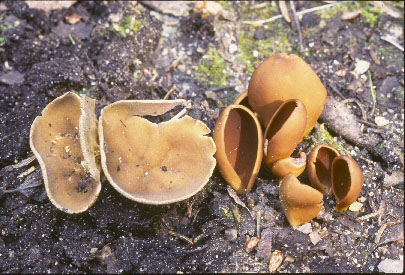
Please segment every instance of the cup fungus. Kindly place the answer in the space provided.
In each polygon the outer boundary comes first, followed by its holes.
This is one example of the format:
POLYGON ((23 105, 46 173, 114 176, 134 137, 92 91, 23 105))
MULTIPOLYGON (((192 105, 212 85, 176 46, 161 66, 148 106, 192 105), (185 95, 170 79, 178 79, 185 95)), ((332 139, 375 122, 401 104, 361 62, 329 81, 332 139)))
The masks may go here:
POLYGON ((235 98, 234 102, 231 104, 236 105, 242 105, 246 107, 250 110, 252 110, 251 106, 249 104, 247 96, 248 95, 248 91, 246 90, 235 98))
POLYGON ((276 176, 280 178, 284 178, 288 173, 290 173, 296 177, 297 177, 305 170, 306 164, 306 154, 303 152, 299 152, 296 156, 295 158, 291 157, 283 159, 281 159, 275 162, 272 166, 272 173, 276 176))
POLYGON ((280 187, 279 196, 282 208, 289 222, 293 226, 298 226, 306 223, 316 217, 322 207, 323 203, 323 194, 310 186, 302 184, 299 181, 295 176, 290 173, 282 179, 280 183, 280 187))
POLYGON ((217 147, 216 158, 218 162, 219 170, 230 186, 239 194, 245 194, 250 192, 260 168, 263 154, 263 143, 261 126, 255 115, 249 109, 242 105, 229 105, 221 113, 217 121, 214 133, 214 140, 217 147))
POLYGON ((35 119, 30 130, 30 146, 39 162, 44 180, 45 189, 51 202, 58 208, 68 213, 79 213, 88 209, 96 200, 101 189, 100 176, 100 171, 97 165, 98 152, 97 121, 94 114, 95 100, 69 92, 57 98, 47 105, 40 116, 35 119))
POLYGON ((286 101, 279 106, 266 128, 264 136, 265 141, 264 156, 264 161, 267 167, 271 168, 273 163, 278 160, 290 157, 290 156, 298 144, 303 138, 302 134, 305 128, 307 116, 306 113, 306 108, 300 100, 292 99, 286 101))
POLYGON ((266 126, 281 104, 285 101, 291 99, 299 99, 305 105, 307 112, 306 127, 302 134, 302 138, 306 136, 314 126, 321 113, 326 101, 326 89, 316 74, 308 64, 298 56, 293 54, 289 55, 281 53, 269 57, 259 65, 252 75, 248 88, 248 100, 250 105, 263 121, 266 126))
POLYGON ((336 209, 339 213, 347 209, 352 203, 356 201, 361 191, 362 185, 362 173, 360 168, 356 161, 351 158, 347 156, 339 156, 334 159, 332 163, 331 174, 332 172, 332 184, 333 192, 337 201, 336 209))
POLYGON ((307 163, 308 171, 308 175, 311 185, 318 190, 326 195, 331 193, 332 191, 331 170, 331 166, 334 159, 340 155, 338 151, 331 147, 325 144, 321 144, 313 148, 311 152, 308 157, 308 165, 307 163))
POLYGON ((139 116, 151 115, 155 116, 163 114, 185 101, 183 100, 123 100, 109 105, 102 110, 99 120, 99 127, 101 162, 104 173, 111 184, 116 190, 128 198, 138 202, 149 204, 167 204, 183 200, 192 196, 202 189, 208 181, 214 169, 216 162, 213 156, 215 152, 215 144, 211 137, 205 136, 211 132, 208 127, 200 121, 187 116, 181 118, 175 117, 170 120, 157 124, 151 122, 139 116))

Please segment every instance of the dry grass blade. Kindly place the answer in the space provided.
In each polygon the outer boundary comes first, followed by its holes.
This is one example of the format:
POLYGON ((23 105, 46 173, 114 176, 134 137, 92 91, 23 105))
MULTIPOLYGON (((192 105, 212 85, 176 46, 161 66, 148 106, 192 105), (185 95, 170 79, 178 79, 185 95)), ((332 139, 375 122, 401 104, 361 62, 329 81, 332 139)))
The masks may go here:
POLYGON ((288 10, 286 3, 286 1, 278 1, 279 5, 280 11, 285 20, 289 23, 291 23, 291 20, 289 15, 288 10))
POLYGON ((249 213, 252 217, 254 220, 254 216, 244 202, 240 200, 240 199, 234 190, 228 185, 227 188, 228 194, 234 199, 235 203, 245 208, 249 213))

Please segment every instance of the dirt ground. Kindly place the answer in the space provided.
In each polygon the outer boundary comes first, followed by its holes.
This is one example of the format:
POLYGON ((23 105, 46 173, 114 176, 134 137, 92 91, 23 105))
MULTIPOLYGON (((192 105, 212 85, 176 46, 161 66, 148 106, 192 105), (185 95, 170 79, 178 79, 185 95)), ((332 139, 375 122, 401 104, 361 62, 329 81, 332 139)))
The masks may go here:
MULTIPOLYGON (((390 2, 382 6, 374 2, 354 2, 342 3, 294 1, 298 22, 288 23, 283 17, 261 24, 251 22, 281 15, 278 3, 257 1, 221 2, 219 11, 206 14, 192 10, 195 4, 186 2, 167 3, 112 1, 80 1, 55 10, 49 2, 43 7, 35 8, 22 1, 4 1, 0 6, 0 273, 128 273, 227 272, 268 272, 271 253, 284 255, 277 272, 403 272, 404 223, 404 107, 403 2, 390 2), (324 197, 324 207, 315 219, 301 227, 291 227, 282 211, 278 195, 278 180, 263 166, 252 192, 239 197, 242 203, 230 195, 225 181, 216 169, 205 189, 189 199, 172 205, 154 206, 136 203, 122 196, 105 180, 98 200, 87 212, 77 215, 69 215, 57 209, 47 198, 39 165, 29 148, 29 133, 32 122, 49 102, 68 91, 85 94, 97 100, 96 116, 104 106, 121 99, 188 99, 191 105, 186 114, 205 122, 212 131, 220 111, 246 89, 255 67, 267 57, 278 52, 294 53, 305 59, 318 75, 327 89, 330 98, 316 127, 297 148, 307 153, 317 144, 326 143, 357 160, 363 172, 363 185, 356 209, 337 213, 333 196, 324 197), (246 237, 260 236, 258 246, 248 253, 245 249, 246 237), (316 12, 307 10, 325 5, 331 5, 316 12)), ((305 173, 299 178, 304 183, 309 181, 305 173)), ((293 18, 294 12, 288 4, 289 15, 293 18)))

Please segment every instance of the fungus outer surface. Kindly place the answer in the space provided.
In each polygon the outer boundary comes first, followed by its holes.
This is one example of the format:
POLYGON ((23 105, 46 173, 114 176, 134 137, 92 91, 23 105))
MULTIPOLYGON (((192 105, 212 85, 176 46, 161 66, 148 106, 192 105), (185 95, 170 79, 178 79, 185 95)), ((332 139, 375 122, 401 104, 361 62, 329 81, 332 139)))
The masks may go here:
POLYGON ((214 169, 216 162, 213 156, 215 152, 215 144, 211 137, 205 136, 211 132, 205 124, 188 116, 173 119, 157 124, 148 121, 139 115, 162 115, 176 106, 185 102, 184 100, 146 101, 138 100, 127 101, 119 101, 104 108, 101 113, 99 123, 100 148, 102 167, 107 178, 114 188, 128 198, 138 202, 149 204, 166 204, 183 200, 192 196, 202 189, 208 181, 214 169))
POLYGON ((239 194, 245 194, 250 192, 260 168, 263 154, 262 147, 263 145, 262 132, 259 121, 253 113, 246 107, 242 105, 230 105, 222 111, 217 121, 214 133, 214 138, 217 148, 216 157, 218 162, 218 166, 221 173, 230 186, 239 194))
POLYGON ((331 169, 332 163, 334 159, 340 155, 338 151, 331 147, 325 144, 320 144, 313 148, 308 158, 308 175, 311 185, 318 190, 325 194, 329 194, 332 192, 331 169))
POLYGON ((59 209, 68 213, 79 213, 85 211, 95 202, 101 189, 101 185, 99 181, 99 171, 93 166, 91 171, 87 165, 92 162, 82 152, 81 140, 95 140, 97 136, 89 137, 84 137, 79 135, 94 135, 94 128, 97 125, 86 125, 95 121, 93 119, 80 117, 94 113, 94 104, 88 105, 75 94, 69 92, 57 98, 47 105, 42 112, 42 116, 38 116, 34 121, 31 127, 30 134, 30 146, 36 157, 40 165, 44 180, 44 184, 50 201, 59 209), (82 118, 82 125, 93 131, 80 131, 79 122, 82 118), (89 108, 85 113, 81 113, 81 108, 85 109, 89 108))
POLYGON ((290 156, 298 144, 302 139, 302 134, 305 128, 306 122, 306 110, 301 101, 295 99, 286 101, 279 107, 267 126, 264 137, 267 141, 267 148, 264 149, 264 160, 266 165, 271 168, 272 164, 278 160, 290 157, 290 156))
POLYGON ((351 158, 347 156, 339 156, 333 160, 332 167, 332 180, 333 192, 337 201, 336 207, 338 212, 341 212, 345 210, 355 201, 356 201, 361 191, 362 185, 362 173, 360 168, 356 161, 351 158))
POLYGON ((297 177, 302 174, 302 173, 305 169, 306 165, 306 159, 307 161, 306 154, 303 152, 299 152, 296 156, 278 160, 272 166, 272 173, 276 176, 280 178, 283 178, 290 173, 296 177, 297 177))
POLYGON ((282 208, 289 222, 292 226, 296 226, 304 224, 309 221, 316 217, 320 210, 323 204, 323 194, 317 190, 307 185, 301 184, 297 178, 290 173, 280 181, 280 190, 279 196, 282 208))
POLYGON ((298 56, 293 54, 289 55, 282 53, 271 56, 262 62, 256 69, 252 75, 248 88, 248 100, 250 105, 263 121, 266 126, 280 105, 285 101, 291 99, 298 99, 302 101, 307 110, 307 115, 306 126, 302 137, 306 136, 314 126, 322 111, 326 101, 327 91, 316 74, 312 69, 303 59, 298 56))

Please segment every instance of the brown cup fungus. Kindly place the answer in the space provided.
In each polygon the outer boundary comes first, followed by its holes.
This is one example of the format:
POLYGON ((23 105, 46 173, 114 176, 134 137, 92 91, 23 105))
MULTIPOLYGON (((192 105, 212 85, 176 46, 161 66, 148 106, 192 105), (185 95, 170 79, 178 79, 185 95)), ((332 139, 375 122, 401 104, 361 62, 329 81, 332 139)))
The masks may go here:
POLYGON ((242 105, 230 105, 222 111, 216 123, 214 134, 214 140, 217 147, 216 158, 218 162, 218 167, 220 172, 231 187, 239 194, 246 194, 251 190, 260 168, 263 154, 263 142, 261 126, 255 115, 249 109, 242 105))
POLYGON ((307 113, 306 125, 301 137, 304 137, 309 133, 314 126, 322 111, 326 100, 326 89, 316 74, 308 64, 301 58, 293 54, 289 55, 282 53, 271 56, 262 62, 253 73, 248 88, 248 101, 253 110, 257 113, 266 126, 270 120, 275 114, 280 105, 285 101, 291 99, 299 99, 305 105, 307 113))
POLYGON ((339 213, 347 209, 352 203, 356 201, 361 191, 362 185, 362 173, 360 168, 356 161, 351 158, 347 156, 339 156, 334 159, 332 163, 331 174, 332 172, 332 183, 333 193, 337 201, 336 209, 339 213))
POLYGON ((331 170, 331 166, 334 159, 340 155, 338 151, 331 147, 325 144, 321 144, 314 147, 308 157, 308 165, 307 163, 308 171, 308 176, 312 187, 316 188, 318 190, 326 195, 330 194, 332 191, 331 170))
POLYGON ((69 92, 55 99, 42 111, 42 115, 37 117, 32 124, 30 132, 30 146, 39 162, 44 180, 45 189, 51 202, 59 209, 68 213, 79 213, 88 209, 96 200, 101 189, 100 172, 97 162, 99 155, 97 128, 97 121, 94 113, 95 105, 95 100, 69 92))
POLYGON ((300 100, 291 99, 293 100, 288 100, 279 106, 266 128, 264 136, 264 161, 267 167, 271 168, 274 163, 279 160, 290 157, 290 156, 298 144, 303 138, 302 134, 305 128, 307 116, 306 113, 306 109, 300 100))
POLYGON ((235 105, 242 105, 246 107, 250 110, 252 110, 251 106, 249 105, 248 98, 248 92, 247 90, 237 96, 232 104, 235 105))
POLYGON ((323 194, 317 190, 307 185, 301 184, 297 178, 290 173, 280 181, 280 187, 279 196, 282 208, 291 226, 298 226, 306 223, 316 217, 322 207, 323 203, 323 194))
POLYGON ((109 105, 102 110, 99 120, 99 127, 101 162, 104 173, 111 184, 116 190, 128 198, 141 203, 152 204, 167 204, 183 200, 192 196, 202 189, 208 181, 214 169, 216 162, 213 156, 215 152, 215 144, 211 137, 205 136, 211 132, 205 124, 188 116, 180 117, 174 117, 170 120, 157 124, 151 122, 139 116, 151 115, 155 116, 164 114, 178 105, 184 103, 184 100, 123 100, 109 105))
POLYGON ((272 173, 276 176, 282 179, 283 178, 289 173, 290 173, 296 177, 298 177, 305 170, 306 164, 306 155, 304 152, 300 152, 295 156, 297 157, 292 157, 281 159, 275 162, 272 166, 272 173))

